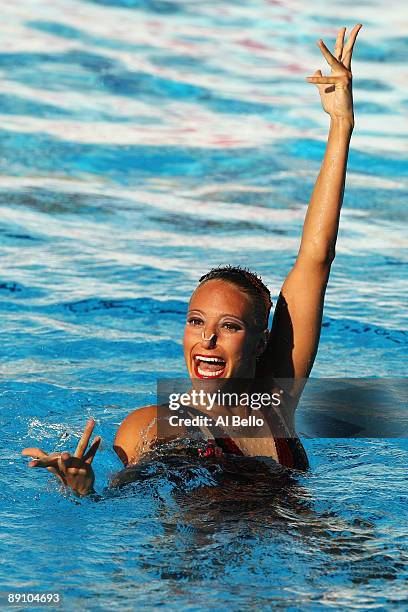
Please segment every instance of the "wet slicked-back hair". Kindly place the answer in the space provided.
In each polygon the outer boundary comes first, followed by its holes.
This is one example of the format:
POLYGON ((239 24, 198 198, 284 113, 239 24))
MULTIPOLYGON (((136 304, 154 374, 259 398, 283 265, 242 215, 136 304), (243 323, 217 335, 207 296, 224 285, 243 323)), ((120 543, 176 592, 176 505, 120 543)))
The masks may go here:
POLYGON ((213 268, 199 279, 199 285, 211 280, 223 280, 236 286, 252 298, 254 305, 254 318, 257 326, 261 329, 266 329, 268 325, 269 314, 272 306, 270 292, 260 277, 247 269, 242 267, 227 266, 213 268))

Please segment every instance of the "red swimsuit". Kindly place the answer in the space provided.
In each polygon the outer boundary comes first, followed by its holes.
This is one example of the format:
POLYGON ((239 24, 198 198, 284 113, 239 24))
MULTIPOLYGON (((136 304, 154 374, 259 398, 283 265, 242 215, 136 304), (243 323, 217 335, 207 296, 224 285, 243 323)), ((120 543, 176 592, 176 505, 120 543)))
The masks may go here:
MULTIPOLYGON (((284 466, 293 469, 305 471, 309 468, 309 465, 306 453, 298 437, 285 437, 285 428, 280 419, 275 425, 274 429, 280 433, 279 437, 274 437, 274 441, 279 463, 284 466)), ((204 449, 198 449, 198 453, 200 457, 219 457, 225 454, 229 454, 241 456, 246 456, 231 437, 219 436, 220 432, 218 429, 213 438, 208 440, 204 449)))

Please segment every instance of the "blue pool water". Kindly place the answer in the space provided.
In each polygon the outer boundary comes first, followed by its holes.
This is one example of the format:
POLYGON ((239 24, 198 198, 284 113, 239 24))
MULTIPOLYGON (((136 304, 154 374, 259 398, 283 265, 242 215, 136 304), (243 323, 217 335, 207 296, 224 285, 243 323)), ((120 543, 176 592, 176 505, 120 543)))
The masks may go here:
POLYGON ((0 177, 1 237, 0 308, 2 324, 1 363, 1 453, 0 498, 1 536, 0 591, 61 592, 64 609, 231 610, 395 609, 407 606, 407 441, 403 439, 304 439, 312 468, 307 476, 238 478, 193 464, 170 465, 164 456, 147 466, 136 483, 115 492, 107 484, 121 466, 112 449, 113 436, 124 417, 135 408, 155 401, 157 376, 185 376, 181 342, 187 301, 200 275, 216 264, 243 264, 261 273, 275 297, 295 257, 305 210, 324 150, 327 122, 315 89, 304 80, 317 68, 325 68, 315 41, 320 37, 332 45, 338 27, 363 22, 353 62, 356 117, 337 254, 327 294, 321 344, 313 373, 315 377, 403 377, 406 373, 406 289, 407 107, 407 9, 401 0, 390 11, 378 0, 369 0, 360 6, 338 2, 166 0, 24 0, 2 4, 2 42, 0 58, 1 173, 0 177), (79 500, 63 493, 48 472, 28 470, 20 452, 25 446, 73 450, 88 416, 94 416, 103 442, 94 462, 99 500, 79 500))

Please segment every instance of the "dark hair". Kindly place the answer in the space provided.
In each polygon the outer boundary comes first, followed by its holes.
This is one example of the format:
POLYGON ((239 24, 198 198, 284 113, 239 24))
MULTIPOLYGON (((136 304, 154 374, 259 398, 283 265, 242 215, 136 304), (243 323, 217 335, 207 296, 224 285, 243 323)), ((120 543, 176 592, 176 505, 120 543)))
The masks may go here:
POLYGON ((237 266, 226 266, 213 268, 199 279, 199 283, 202 284, 208 281, 218 279, 230 282, 252 297, 254 304, 254 314, 257 325, 264 329, 268 327, 268 319, 272 304, 270 292, 259 276, 245 268, 237 266))

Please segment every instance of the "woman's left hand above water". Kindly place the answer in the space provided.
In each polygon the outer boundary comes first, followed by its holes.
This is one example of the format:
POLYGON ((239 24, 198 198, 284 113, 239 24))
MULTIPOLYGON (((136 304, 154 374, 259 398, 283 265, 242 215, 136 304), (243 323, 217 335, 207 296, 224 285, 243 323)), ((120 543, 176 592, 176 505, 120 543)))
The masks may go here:
POLYGON ((357 24, 351 32, 346 43, 344 41, 346 29, 345 26, 339 30, 334 49, 334 55, 331 53, 322 40, 317 41, 321 51, 331 68, 331 76, 323 76, 321 71, 317 70, 312 77, 307 77, 307 81, 317 85, 320 95, 323 109, 330 115, 333 120, 348 120, 353 127, 354 123, 352 88, 352 82, 351 61, 355 41, 362 24, 357 24))
POLYGON ((99 436, 94 439, 88 450, 86 450, 95 425, 94 419, 90 418, 87 423, 81 438, 73 455, 67 452, 56 452, 48 454, 39 448, 26 448, 22 450, 22 455, 34 458, 29 462, 28 467, 37 468, 45 468, 52 473, 66 486, 72 489, 76 495, 81 496, 94 492, 93 486, 95 477, 91 464, 97 451, 101 441, 99 436))

